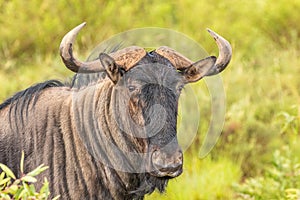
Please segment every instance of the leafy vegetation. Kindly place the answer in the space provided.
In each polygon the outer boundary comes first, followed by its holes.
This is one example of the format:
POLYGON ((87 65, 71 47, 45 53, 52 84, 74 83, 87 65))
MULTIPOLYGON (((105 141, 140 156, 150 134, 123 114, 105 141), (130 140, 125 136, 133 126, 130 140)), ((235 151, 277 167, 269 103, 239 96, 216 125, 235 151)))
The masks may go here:
POLYGON ((136 1, 112 0, 84 1, 74 0, 53 2, 49 0, 13 1, 0 0, 0 21, 2 28, 0 34, 0 56, 2 63, 0 69, 0 101, 19 91, 37 82, 53 78, 63 80, 73 75, 63 65, 58 55, 58 47, 61 39, 66 32, 81 22, 86 21, 88 25, 79 37, 75 49, 82 59, 86 58, 97 44, 113 35, 129 29, 153 26, 172 29, 183 33, 192 38, 204 47, 211 54, 217 54, 217 49, 211 38, 204 30, 208 27, 222 35, 230 41, 233 47, 233 57, 229 67, 221 74, 226 94, 226 118, 222 134, 216 146, 205 159, 198 158, 199 150, 210 121, 209 94, 203 83, 192 85, 202 91, 200 104, 201 118, 198 134, 193 143, 185 152, 184 174, 170 182, 165 195, 151 194, 147 199, 277 199, 296 199, 300 191, 297 156, 300 152, 299 138, 300 130, 300 81, 299 77, 300 69, 300 25, 300 1, 266 0, 241 1, 237 0, 223 1, 194 0, 164 1, 154 0, 136 1))
MULTIPOLYGON (((49 184, 46 178, 45 179, 43 185, 37 193, 36 189, 34 185, 38 180, 34 177, 45 171, 48 167, 41 165, 35 169, 28 173, 24 174, 24 152, 22 152, 22 156, 20 164, 21 177, 17 178, 13 172, 5 165, 0 163, 0 168, 2 171, 0 175, 0 199, 3 200, 17 199, 15 200, 24 199, 28 199, 32 200, 39 199, 47 199, 50 193, 48 185, 49 184)), ((53 199, 54 200, 60 198, 58 196, 53 199)))
POLYGON ((282 199, 295 200, 300 198, 300 165, 299 160, 292 155, 292 152, 288 146, 286 146, 280 150, 276 150, 273 156, 273 160, 271 164, 266 167, 265 171, 262 176, 247 179, 243 184, 235 186, 237 191, 239 191, 239 199, 282 199))

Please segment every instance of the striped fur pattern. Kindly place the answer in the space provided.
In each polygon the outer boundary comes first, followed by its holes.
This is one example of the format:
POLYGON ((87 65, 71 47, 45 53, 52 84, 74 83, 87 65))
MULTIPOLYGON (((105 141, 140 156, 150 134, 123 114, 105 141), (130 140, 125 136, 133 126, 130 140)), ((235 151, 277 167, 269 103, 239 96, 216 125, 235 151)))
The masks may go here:
MULTIPOLYGON (((163 46, 150 52, 141 47, 135 46, 128 47, 108 54, 100 53, 99 58, 92 61, 83 62, 74 57, 72 48, 77 34, 87 23, 82 23, 74 28, 63 37, 60 46, 60 55, 66 67, 70 70, 77 73, 70 84, 64 84, 56 80, 48 81, 38 84, 16 94, 0 105, 0 162, 6 164, 20 177, 19 163, 22 150, 26 153, 25 172, 33 169, 42 163, 50 167, 44 174, 50 181, 51 197, 61 194, 62 199, 101 199, 110 200, 143 199, 145 195, 157 190, 163 193, 169 180, 182 174, 183 154, 178 144, 176 127, 177 121, 178 100, 181 90, 185 84, 198 81, 204 77, 217 74, 224 70, 229 63, 232 55, 232 50, 228 41, 208 28, 209 33, 215 40, 219 48, 219 57, 212 56, 193 62, 169 47, 163 46)), ((39 184, 44 177, 39 176, 39 184)))
MULTIPOLYGON (((156 189, 163 192, 171 176, 160 176, 151 167, 152 152, 171 144, 170 154, 179 149, 176 137, 177 104, 179 96, 178 86, 183 83, 183 78, 169 62, 163 58, 159 65, 154 65, 153 59, 158 60, 147 54, 137 65, 127 72, 116 85, 103 73, 88 75, 76 75, 72 84, 66 84, 56 81, 49 81, 36 85, 18 93, 0 105, 0 162, 9 166, 16 174, 20 176, 19 163, 22 149, 25 153, 25 171, 29 171, 43 163, 50 168, 39 177, 41 181, 45 175, 50 181, 51 196, 60 194, 63 199, 143 199, 144 195, 151 193, 156 189), (142 127, 151 124, 151 107, 156 104, 163 106, 167 114, 165 122, 155 135, 151 134, 151 127, 140 130, 136 127, 132 127, 132 123, 142 127), (114 159, 121 154, 123 168, 118 168, 120 159, 114 159), (129 156, 130 153, 146 156, 129 156), (144 136, 131 134, 135 131, 144 136), (120 151, 113 151, 111 147, 115 147, 120 151), (125 121, 130 118, 131 124, 125 121)), ((178 175, 182 172, 179 170, 178 175)))

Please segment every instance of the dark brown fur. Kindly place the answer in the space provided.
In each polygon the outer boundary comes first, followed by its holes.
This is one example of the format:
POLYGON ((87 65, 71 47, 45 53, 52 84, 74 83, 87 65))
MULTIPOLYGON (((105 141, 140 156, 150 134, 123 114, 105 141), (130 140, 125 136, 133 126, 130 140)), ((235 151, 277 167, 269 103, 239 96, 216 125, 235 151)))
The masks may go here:
MULTIPOLYGON (((42 85, 38 85, 19 93, 1 105, 0 110, 1 125, 0 130, 0 162, 8 165, 16 174, 20 175, 19 165, 21 150, 25 151, 25 171, 29 171, 43 163, 50 168, 39 177, 39 183, 45 177, 49 178, 52 195, 60 194, 63 199, 142 199, 145 194, 150 193, 156 188, 163 192, 169 178, 163 178, 155 177, 146 172, 142 173, 130 173, 114 169, 114 164, 111 158, 115 156, 106 143, 108 141, 115 145, 123 152, 146 152, 153 146, 161 146, 161 143, 167 143, 176 138, 177 101, 179 94, 173 91, 182 79, 174 69, 169 66, 161 65, 166 68, 156 72, 144 66, 138 69, 116 86, 108 77, 101 78, 85 87, 77 88, 68 86, 55 81, 42 85), (160 133, 153 137, 143 139, 134 137, 134 135, 126 134, 121 130, 115 122, 116 115, 122 115, 122 113, 114 113, 121 110, 115 107, 115 101, 121 100, 131 79, 136 79, 135 74, 142 81, 146 81, 144 85, 140 85, 142 92, 131 96, 146 104, 160 103, 165 105, 170 104, 168 109, 170 113, 165 126, 160 133), (164 101, 158 99, 163 94, 170 94, 164 101), (144 77, 139 77, 140 73, 149 73, 144 77), (110 162, 111 166, 106 166, 105 162, 110 162)), ((143 123, 147 123, 147 110, 141 110, 137 116, 143 123)), ((133 158, 129 158, 124 154, 126 160, 125 164, 133 171, 136 166, 130 166, 133 158)), ((144 158, 145 163, 149 158, 144 158)), ((131 113, 137 112, 131 109, 131 113)), ((145 59, 142 63, 146 63, 145 59)), ((141 163, 141 167, 145 166, 141 163)))
POLYGON ((221 50, 218 58, 211 56, 193 63, 168 47, 163 47, 151 52, 146 52, 143 48, 133 47, 110 54, 101 53, 98 60, 90 62, 79 62, 72 56, 72 43, 74 37, 84 25, 84 23, 71 30, 63 39, 60 48, 60 52, 64 62, 69 69, 78 73, 74 78, 71 85, 61 83, 57 81, 48 81, 29 88, 16 94, 0 105, 0 162, 11 168, 16 175, 20 176, 19 164, 22 150, 25 152, 25 173, 31 170, 43 163, 50 168, 39 177, 38 183, 42 183, 43 177, 47 177, 50 183, 51 196, 61 195, 62 199, 113 199, 117 200, 130 199, 143 199, 144 195, 152 193, 156 189, 163 193, 169 179, 179 176, 182 172, 182 153, 178 144, 176 135, 177 113, 178 100, 181 90, 185 84, 197 81, 207 75, 214 75, 224 70, 231 58, 231 46, 224 38, 209 30, 221 50), (180 66, 183 62, 188 66, 180 66))

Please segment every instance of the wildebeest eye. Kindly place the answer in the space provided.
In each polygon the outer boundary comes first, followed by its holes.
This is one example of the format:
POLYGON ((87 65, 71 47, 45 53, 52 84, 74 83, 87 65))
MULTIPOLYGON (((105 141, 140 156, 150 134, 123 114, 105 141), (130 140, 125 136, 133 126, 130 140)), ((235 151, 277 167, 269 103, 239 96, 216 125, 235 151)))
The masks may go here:
POLYGON ((137 88, 137 87, 133 85, 129 85, 131 86, 128 86, 128 90, 131 92, 135 91, 137 88))

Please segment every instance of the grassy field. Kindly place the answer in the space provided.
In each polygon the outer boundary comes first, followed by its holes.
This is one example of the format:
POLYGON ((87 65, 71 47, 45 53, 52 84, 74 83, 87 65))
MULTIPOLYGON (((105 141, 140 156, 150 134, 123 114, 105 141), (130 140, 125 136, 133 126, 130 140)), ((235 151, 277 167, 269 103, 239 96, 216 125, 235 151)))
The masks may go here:
MULTIPOLYGON (((85 59, 97 44, 113 35, 133 28, 160 27, 178 31, 192 38, 204 47, 211 54, 218 54, 217 49, 213 41, 204 30, 208 27, 219 33, 229 40, 233 48, 233 58, 228 68, 221 74, 226 95, 226 115, 222 134, 216 146, 205 159, 200 159, 198 155, 203 139, 203 133, 209 122, 209 110, 206 101, 209 96, 205 92, 201 104, 201 125, 192 145, 185 152, 184 174, 169 183, 166 194, 153 194, 145 199, 252 199, 300 199, 300 139, 300 39, 300 1, 270 0, 259 0, 247 1, 231 0, 227 1, 219 0, 214 1, 200 0, 180 0, 175 2, 167 0, 163 2, 158 0, 132 1, 117 0, 113 1, 83 1, 75 0, 54 2, 49 0, 41 1, 36 0, 24 1, 19 0, 11 1, 0 0, 0 22, 1 26, 0 37, 0 97, 1 101, 18 91, 38 82, 50 79, 68 80, 72 75, 63 65, 58 55, 58 47, 61 39, 66 32, 85 20, 89 24, 80 35, 76 44, 76 53, 81 59, 85 59)), ((200 84, 192 86, 201 89, 206 87, 200 84)))

